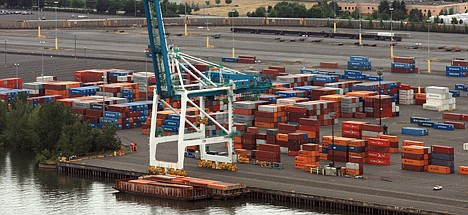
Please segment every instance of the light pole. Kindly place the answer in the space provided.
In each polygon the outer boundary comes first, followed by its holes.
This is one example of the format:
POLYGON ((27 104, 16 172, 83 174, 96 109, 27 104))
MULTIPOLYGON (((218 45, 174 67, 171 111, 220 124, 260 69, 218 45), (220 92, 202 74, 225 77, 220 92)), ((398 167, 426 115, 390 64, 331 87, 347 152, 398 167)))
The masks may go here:
POLYGON ((185 7, 184 11, 185 15, 184 20, 184 35, 187 36, 188 36, 188 32, 187 21, 187 3, 185 3, 185 7))
POLYGON ((7 40, 5 40, 4 43, 4 53, 5 51, 4 58, 4 66, 7 67, 7 40))
POLYGON ((231 21, 232 29, 231 27, 232 39, 232 58, 235 58, 235 51, 234 40, 235 42, 234 37, 234 14, 235 10, 232 10, 231 13, 231 21))
POLYGON ((391 59, 393 59, 394 50, 392 49, 394 48, 393 45, 393 12, 394 8, 391 7, 390 9, 391 15, 391 40, 390 49, 391 59))
POLYGON ((86 65, 87 61, 86 63, 87 58, 87 54, 86 53, 87 47, 84 47, 84 51, 85 63, 85 67, 86 65))
POLYGON ((147 78, 148 70, 148 57, 146 53, 147 53, 145 50, 145 73, 146 79, 145 84, 146 94, 145 92, 146 97, 146 101, 148 101, 148 92, 149 94, 148 87, 148 76, 147 78))
POLYGON ((107 72, 105 71, 103 71, 103 91, 102 98, 103 104, 102 108, 103 108, 102 112, 103 116, 103 121, 104 123, 105 113, 105 86, 107 79, 107 72))
POLYGON ((39 21, 38 28, 38 38, 41 38, 41 34, 40 30, 41 32, 41 26, 40 28, 41 22, 40 7, 40 0, 37 1, 38 13, 38 23, 39 21))
POLYGON ((57 34, 58 28, 57 17, 57 13, 58 1, 54 1, 55 7, 55 49, 58 50, 58 39, 57 34))
POLYGON ((41 45, 42 43, 42 47, 41 62, 41 77, 45 76, 44 75, 44 51, 45 47, 44 47, 46 42, 44 41, 40 41, 41 45))
POLYGON ((77 43, 76 36, 76 32, 74 32, 74 43, 75 55, 74 53, 75 57, 75 61, 77 58, 77 43))
POLYGON ((362 46, 362 15, 360 11, 359 10, 360 15, 359 13, 359 45, 362 46))
POLYGON ((13 64, 15 65, 16 77, 16 87, 14 88, 19 89, 18 80, 18 66, 21 65, 17 63, 13 64))
POLYGON ((333 118, 332 127, 332 151, 333 149, 332 154, 332 167, 335 167, 335 148, 336 148, 334 144, 335 143, 334 126, 334 121, 335 113, 332 113, 331 116, 332 120, 333 118))
POLYGON ((432 73, 431 72, 431 67, 430 50, 430 26, 429 28, 431 21, 429 18, 427 21, 428 30, 427 37, 428 41, 427 50, 428 59, 427 62, 428 70, 428 74, 432 73))
POLYGON ((379 88, 378 86, 379 94, 379 125, 382 125, 382 106, 381 93, 382 95, 381 90, 381 81, 383 73, 383 70, 378 70, 377 75, 378 73, 379 79, 379 88))

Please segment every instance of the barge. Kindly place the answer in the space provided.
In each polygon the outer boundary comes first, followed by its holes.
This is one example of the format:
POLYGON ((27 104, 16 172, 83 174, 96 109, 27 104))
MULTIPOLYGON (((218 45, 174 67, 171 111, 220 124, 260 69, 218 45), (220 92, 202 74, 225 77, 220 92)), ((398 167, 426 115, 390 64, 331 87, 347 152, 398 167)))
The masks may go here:
POLYGON ((177 176, 159 175, 150 175, 146 176, 142 176, 136 179, 122 179, 116 180, 113 188, 120 192, 139 195, 179 200, 184 201, 192 201, 206 199, 226 199, 238 197, 248 193, 248 191, 245 185, 197 178, 177 176))

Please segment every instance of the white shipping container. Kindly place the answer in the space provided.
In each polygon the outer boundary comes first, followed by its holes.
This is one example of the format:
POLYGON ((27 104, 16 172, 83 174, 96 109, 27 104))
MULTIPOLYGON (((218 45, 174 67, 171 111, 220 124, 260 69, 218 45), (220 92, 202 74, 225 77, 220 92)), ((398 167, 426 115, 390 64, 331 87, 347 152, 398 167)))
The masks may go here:
POLYGON ((430 86, 431 87, 426 87, 426 93, 440 94, 444 94, 449 93, 449 89, 448 87, 444 87, 430 86))
POLYGON ((464 143, 463 145, 463 149, 466 151, 468 151, 468 143, 464 143))
POLYGON ((54 76, 38 76, 40 77, 36 77, 36 81, 39 82, 49 82, 54 80, 54 76))
POLYGON ((277 106, 265 105, 259 105, 258 109, 259 111, 270 112, 278 112, 278 108, 277 106))
POLYGON ((426 100, 429 99, 448 99, 450 96, 451 95, 447 93, 443 94, 442 94, 426 93, 426 100))
POLYGON ((353 163, 350 162, 346 163, 346 169, 355 170, 359 170, 359 164, 357 163, 353 163))
MULTIPOLYGON (((284 99, 277 99, 277 104, 282 105, 292 104, 296 104, 296 100, 284 99)), ((275 110, 274 112, 276 112, 275 110)))

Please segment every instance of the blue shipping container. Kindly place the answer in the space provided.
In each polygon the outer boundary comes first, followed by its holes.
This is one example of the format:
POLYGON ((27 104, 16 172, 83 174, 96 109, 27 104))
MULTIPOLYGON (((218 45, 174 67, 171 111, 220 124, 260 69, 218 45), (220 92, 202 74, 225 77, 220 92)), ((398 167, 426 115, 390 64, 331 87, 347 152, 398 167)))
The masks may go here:
POLYGON ((447 130, 451 131, 455 130, 454 125, 451 124, 437 123, 435 124, 434 125, 434 129, 447 130))
POLYGON ((432 121, 431 120, 430 118, 418 117, 410 117, 410 123, 416 123, 428 121, 432 121))
POLYGON ((238 59, 236 58, 227 58, 223 57, 222 60, 222 62, 230 62, 237 63, 238 61, 238 59))
POLYGON ((460 91, 452 90, 448 91, 452 94, 452 97, 460 97, 460 91))
POLYGON ((360 76, 362 75, 362 71, 352 70, 345 70, 344 73, 344 75, 349 76, 360 76))
POLYGON ((424 136, 428 135, 429 131, 428 129, 424 128, 405 127, 403 127, 402 130, 402 134, 412 135, 417 136, 424 136))
POLYGON ((468 72, 468 67, 460 66, 446 66, 446 71, 449 72, 447 71, 454 72, 468 72))
POLYGON ((369 61, 369 58, 368 57, 358 56, 351 56, 350 59, 350 61, 367 61, 365 62, 369 61))
POLYGON ((421 121, 423 122, 419 122, 418 125, 422 127, 432 127, 430 128, 434 127, 435 123, 436 125, 436 122, 428 121, 421 121))
POLYGON ((433 152, 431 156, 431 159, 443 160, 448 161, 454 161, 454 155, 445 154, 439 153, 435 153, 433 152))
POLYGON ((392 68, 400 68, 409 69, 413 69, 415 68, 415 64, 399 63, 392 62, 391 65, 392 68))

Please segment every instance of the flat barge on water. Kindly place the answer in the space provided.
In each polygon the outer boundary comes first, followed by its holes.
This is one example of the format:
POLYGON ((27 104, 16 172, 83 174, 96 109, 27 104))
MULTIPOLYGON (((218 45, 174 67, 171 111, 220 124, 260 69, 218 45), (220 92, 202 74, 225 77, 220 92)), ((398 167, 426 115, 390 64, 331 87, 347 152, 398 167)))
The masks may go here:
POLYGON ((158 197, 186 201, 191 201, 205 199, 225 199, 238 197, 247 193, 248 191, 245 185, 203 179, 197 178, 176 176, 160 175, 150 175, 148 176, 142 176, 137 179, 122 179, 116 180, 113 188, 121 192, 139 195, 158 197))

